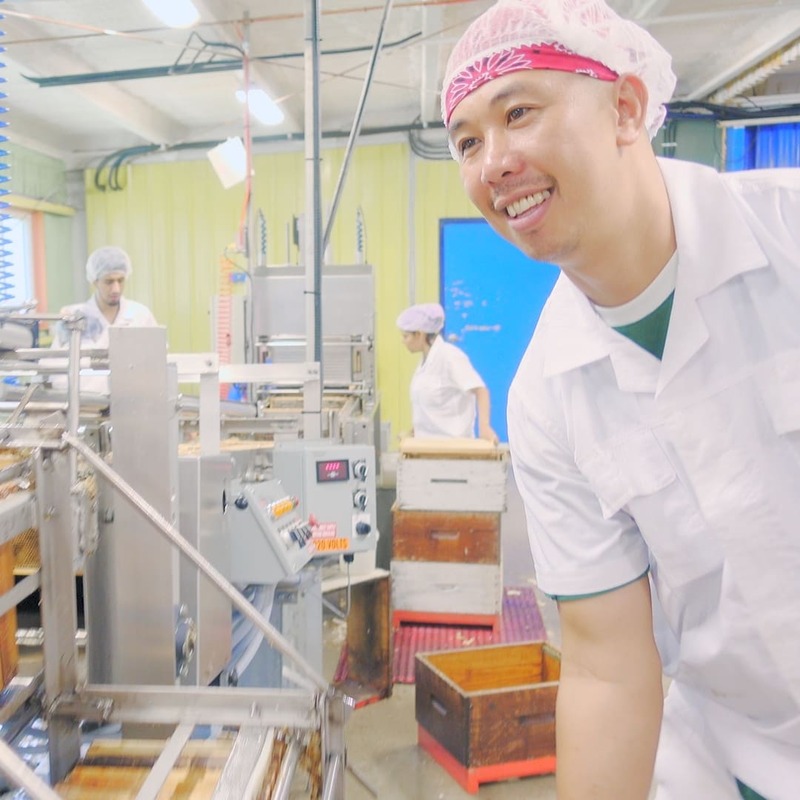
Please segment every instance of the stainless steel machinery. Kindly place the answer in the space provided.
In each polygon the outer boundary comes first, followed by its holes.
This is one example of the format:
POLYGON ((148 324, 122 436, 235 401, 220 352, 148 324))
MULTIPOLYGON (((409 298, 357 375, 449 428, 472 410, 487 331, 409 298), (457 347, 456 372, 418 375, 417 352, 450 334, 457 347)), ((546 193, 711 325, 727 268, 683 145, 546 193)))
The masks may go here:
MULTIPOLYGON (((380 445, 380 418, 375 376, 374 325, 374 279, 371 265, 324 266, 321 281, 325 302, 320 326, 322 371, 320 436, 351 444, 380 445)), ((250 294, 233 297, 232 318, 240 327, 233 332, 234 345, 230 359, 235 363, 289 365, 307 362, 308 337, 304 309, 306 292, 304 267, 298 266, 259 267, 253 273, 250 294)), ((280 382, 242 383, 243 405, 252 405, 254 410, 250 423, 235 417, 222 420, 223 436, 248 430, 263 435, 315 438, 305 430, 303 412, 304 404, 302 383, 280 382)))
POLYGON ((368 445, 341 444, 329 441, 297 440, 276 442, 273 452, 273 470, 287 488, 300 498, 301 507, 311 521, 315 551, 321 555, 350 555, 375 551, 378 541, 375 475, 375 449, 368 445))
MULTIPOLYGON (((349 705, 231 581, 237 556, 226 545, 227 518, 237 497, 248 495, 288 554, 283 570, 289 572, 306 562, 301 543, 310 528, 295 505, 282 515, 275 512, 287 495, 273 483, 252 491, 235 486, 230 460, 211 444, 178 462, 177 367, 167 360, 165 330, 158 328, 112 328, 108 352, 81 352, 79 319, 69 319, 70 343, 68 352, 17 350, 0 360, 0 374, 17 376, 22 395, 0 425, 5 450, 19 454, 18 492, 0 499, 0 541, 7 542, 22 532, 36 528, 40 551, 40 567, 0 598, 0 613, 40 589, 45 662, 38 695, 40 712, 47 722, 50 784, 66 779, 80 758, 81 722, 122 723, 123 735, 161 737, 164 746, 136 796, 155 800, 197 726, 226 727, 237 737, 216 789, 220 797, 252 797, 271 762, 278 767, 277 785, 284 791, 298 763, 298 753, 316 741, 318 785, 326 798, 343 798, 344 741, 343 726, 349 705), (276 649, 302 679, 299 689, 208 686, 231 651, 223 631, 233 609, 276 649), (87 356, 110 370, 110 399, 80 397, 78 386, 80 357, 87 356), (79 678, 75 569, 83 568, 86 597, 87 681, 79 678), (47 375, 60 371, 68 374, 67 395, 47 392, 47 375), (39 367, 40 358, 67 357, 67 365, 39 367)), ((37 800, 59 796, 0 740, 0 771, 37 800)), ((263 551, 267 567, 258 579, 274 579, 272 552, 263 551)))

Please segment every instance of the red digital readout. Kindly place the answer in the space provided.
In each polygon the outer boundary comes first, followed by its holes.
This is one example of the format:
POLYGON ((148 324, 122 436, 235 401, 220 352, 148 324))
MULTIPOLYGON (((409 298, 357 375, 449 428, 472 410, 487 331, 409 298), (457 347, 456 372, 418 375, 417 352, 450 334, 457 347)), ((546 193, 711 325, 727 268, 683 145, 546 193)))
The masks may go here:
POLYGON ((329 461, 320 461, 316 462, 317 474, 317 482, 321 483, 328 482, 348 481, 350 476, 349 465, 349 460, 331 460, 329 461))

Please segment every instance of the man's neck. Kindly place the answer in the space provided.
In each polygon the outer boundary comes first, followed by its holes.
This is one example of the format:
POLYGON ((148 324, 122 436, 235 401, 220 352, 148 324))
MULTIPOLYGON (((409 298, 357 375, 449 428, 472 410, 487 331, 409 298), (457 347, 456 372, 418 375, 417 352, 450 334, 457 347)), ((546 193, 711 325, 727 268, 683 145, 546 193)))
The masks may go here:
POLYGON ((98 295, 95 295, 95 302, 103 315, 110 325, 114 323, 120 310, 121 302, 115 305, 105 304, 98 295))
POLYGON ((630 194, 627 206, 618 205, 618 213, 611 223, 599 229, 599 239, 591 249, 591 258, 582 257, 583 269, 564 270, 580 290, 596 305, 610 307, 622 306, 642 293, 658 275, 676 251, 676 240, 669 199, 657 164, 654 159, 649 165, 651 181, 639 183, 645 190, 630 194))

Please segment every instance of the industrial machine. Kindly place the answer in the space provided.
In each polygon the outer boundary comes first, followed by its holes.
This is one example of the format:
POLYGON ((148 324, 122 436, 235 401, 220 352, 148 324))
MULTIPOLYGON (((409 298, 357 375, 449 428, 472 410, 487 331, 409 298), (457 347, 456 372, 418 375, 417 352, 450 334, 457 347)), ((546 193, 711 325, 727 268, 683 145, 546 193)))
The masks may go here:
MULTIPOLYGON (((0 358, 0 374, 17 376, 20 386, 7 386, 0 429, 5 451, 13 456, 6 472, 7 493, 0 493, 0 545, 34 531, 39 547, 37 569, 0 597, 0 613, 10 611, 22 598, 40 590, 44 669, 15 707, 35 708, 47 723, 48 770, 45 781, 0 740, 0 771, 35 800, 56 797, 48 784, 67 787, 80 770, 82 726, 120 723, 124 739, 161 739, 150 773, 134 787, 137 797, 154 799, 171 786, 171 774, 190 738, 226 728, 230 732, 216 790, 219 797, 284 797, 299 763, 309 764, 309 785, 331 799, 343 797, 344 729, 349 700, 331 689, 316 667, 266 617, 261 599, 247 592, 251 585, 280 587, 313 570, 313 527, 296 495, 276 480, 243 483, 231 458, 219 450, 219 431, 193 453, 178 457, 178 367, 167 359, 165 330, 158 328, 112 328, 107 352, 80 349, 80 319, 69 319, 70 343, 67 352, 18 349, 0 358), (244 619, 255 638, 264 639, 296 676, 293 689, 220 681, 237 652, 231 612, 244 619), (81 397, 77 380, 82 356, 110 373, 110 398, 81 397), (86 683, 78 679, 76 568, 83 572, 86 620, 86 683), (67 393, 48 391, 48 375, 67 372, 67 393), (53 357, 64 358, 64 365, 39 363, 53 357)), ((214 373, 218 399, 219 369, 212 364, 202 376, 204 385, 214 373)), ((199 426, 208 434, 210 420, 202 413, 199 426)))
MULTIPOLYGON (((374 277, 371 265, 323 266, 321 280, 325 303, 320 330, 322 381, 321 436, 348 444, 368 444, 380 448, 380 407, 375 382, 374 319, 374 277)), ((250 294, 230 297, 233 326, 230 359, 232 363, 295 365, 307 361, 308 338, 303 310, 306 295, 304 266, 273 266, 254 269, 250 294)), ((222 415, 223 436, 250 434, 275 438, 308 436, 303 424, 303 387, 301 381, 283 380, 276 382, 247 383, 244 405, 252 408, 251 420, 243 420, 239 414, 222 415)))
POLYGON ((295 440, 276 442, 273 451, 273 470, 287 488, 300 498, 301 507, 311 520, 314 548, 319 555, 350 555, 375 552, 379 533, 376 526, 375 450, 369 445, 341 444, 329 441, 295 440))

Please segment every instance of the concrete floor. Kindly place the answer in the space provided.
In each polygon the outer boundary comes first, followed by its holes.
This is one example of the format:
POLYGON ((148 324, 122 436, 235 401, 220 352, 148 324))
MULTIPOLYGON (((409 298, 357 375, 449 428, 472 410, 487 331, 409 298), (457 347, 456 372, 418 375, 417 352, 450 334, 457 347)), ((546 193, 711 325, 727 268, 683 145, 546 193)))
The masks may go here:
MULTIPOLYGON (((355 710, 346 725, 346 736, 350 769, 346 775, 346 800, 366 800, 377 797, 381 800, 451 800, 474 797, 490 800, 552 800, 556 797, 554 776, 535 777, 482 785, 477 795, 468 793, 435 761, 417 743, 417 725, 415 719, 415 686, 395 684, 391 698, 355 710)), ((512 478, 509 483, 507 511, 502 516, 504 586, 535 586, 521 500, 512 478)), ((345 635, 344 623, 334 619, 325 619, 325 670, 328 677, 332 677, 345 635)), ((560 640, 554 603, 540 596, 540 605, 549 640, 558 646, 560 640)))

